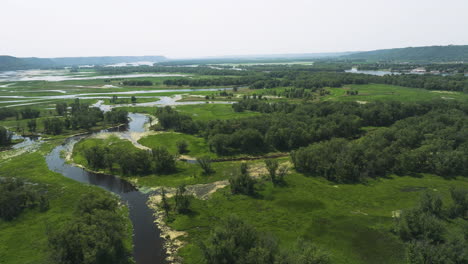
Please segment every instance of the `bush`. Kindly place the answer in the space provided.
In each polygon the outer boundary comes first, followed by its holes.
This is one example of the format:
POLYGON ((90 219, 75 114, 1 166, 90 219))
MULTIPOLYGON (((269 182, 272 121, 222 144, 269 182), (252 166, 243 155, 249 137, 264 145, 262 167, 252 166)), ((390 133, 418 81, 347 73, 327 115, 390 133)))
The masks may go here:
POLYGON ((211 165, 211 161, 210 157, 206 156, 202 156, 204 157, 197 158, 197 163, 202 169, 204 174, 207 175, 208 175, 214 172, 211 165))
POLYGON ((32 208, 39 206, 40 211, 46 211, 49 207, 48 198, 39 191, 40 190, 35 189, 34 185, 26 184, 23 180, 6 178, 7 179, 0 178, 0 218, 5 220, 10 221, 14 219, 20 215, 22 211, 28 208, 32 208))
POLYGON ((180 140, 176 142, 176 144, 178 151, 179 154, 184 154, 188 152, 188 142, 184 140, 180 140))
POLYGON ((240 167, 240 171, 235 171, 235 172, 231 177, 229 180, 231 188, 231 193, 234 194, 238 194, 253 195, 255 191, 254 187, 256 182, 253 178, 249 176, 246 163, 242 163, 240 167))
POLYGON ((316 246, 308 242, 302 240, 298 240, 295 247, 290 250, 284 250, 280 251, 277 240, 270 235, 258 232, 253 226, 245 222, 236 216, 231 215, 218 227, 212 232, 206 243, 200 244, 206 263, 210 264, 231 263, 252 264, 256 263, 261 264, 326 264, 330 263, 329 257, 316 246))

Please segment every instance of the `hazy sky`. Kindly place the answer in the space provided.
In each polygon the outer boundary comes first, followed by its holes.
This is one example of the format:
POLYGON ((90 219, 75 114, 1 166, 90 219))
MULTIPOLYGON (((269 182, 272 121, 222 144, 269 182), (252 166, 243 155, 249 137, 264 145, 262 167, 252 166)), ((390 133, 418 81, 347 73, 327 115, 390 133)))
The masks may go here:
POLYGON ((303 53, 367 50, 386 48, 431 45, 468 44, 468 0, 280 0, 73 0, 0 0, 0 55, 48 57, 73 56, 144 55, 163 55, 174 58, 248 54, 303 53))

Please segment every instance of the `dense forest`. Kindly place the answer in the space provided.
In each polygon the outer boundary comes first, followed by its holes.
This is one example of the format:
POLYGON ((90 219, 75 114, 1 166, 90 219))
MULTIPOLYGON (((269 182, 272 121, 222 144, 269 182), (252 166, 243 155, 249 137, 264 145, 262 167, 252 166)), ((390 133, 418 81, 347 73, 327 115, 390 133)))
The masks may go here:
POLYGON ((159 129, 172 129, 176 131, 200 135, 207 140, 211 151, 219 155, 256 154, 278 151, 291 151, 292 160, 297 170, 314 175, 319 175, 333 181, 342 182, 358 182, 368 178, 382 177, 390 173, 395 173, 403 175, 417 173, 431 173, 448 177, 459 175, 468 175, 468 142, 466 141, 468 128, 468 104, 459 102, 435 101, 420 103, 376 102, 363 105, 352 102, 327 102, 311 104, 292 104, 283 102, 271 103, 267 100, 257 99, 245 99, 232 106, 237 111, 257 111, 265 114, 260 118, 256 117, 228 120, 195 121, 189 116, 178 112, 169 107, 159 108, 155 113, 160 120, 159 129), (376 127, 375 131, 366 132, 365 127, 376 127))

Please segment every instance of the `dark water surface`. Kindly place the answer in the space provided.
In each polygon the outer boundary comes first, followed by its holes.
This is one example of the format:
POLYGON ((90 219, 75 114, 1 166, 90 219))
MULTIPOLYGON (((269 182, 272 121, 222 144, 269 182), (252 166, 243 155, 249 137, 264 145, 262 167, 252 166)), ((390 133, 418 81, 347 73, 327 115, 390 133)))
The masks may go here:
MULTIPOLYGON (((116 194, 128 205, 133 226, 133 234, 134 250, 133 255, 137 264, 153 264, 166 263, 165 259, 166 255, 162 245, 164 241, 160 236, 160 231, 155 224, 152 210, 147 206, 148 194, 144 194, 138 191, 131 183, 112 175, 96 174, 74 166, 67 164, 60 154, 61 152, 71 150, 72 145, 87 136, 70 137, 64 144, 53 149, 50 154, 46 156, 46 161, 50 170, 60 173, 66 177, 73 179, 80 182, 97 186, 116 194)), ((130 114, 131 122, 122 133, 129 132, 140 132, 144 131, 145 115, 137 114, 130 114)), ((110 131, 105 130, 98 133, 105 133, 110 131)))

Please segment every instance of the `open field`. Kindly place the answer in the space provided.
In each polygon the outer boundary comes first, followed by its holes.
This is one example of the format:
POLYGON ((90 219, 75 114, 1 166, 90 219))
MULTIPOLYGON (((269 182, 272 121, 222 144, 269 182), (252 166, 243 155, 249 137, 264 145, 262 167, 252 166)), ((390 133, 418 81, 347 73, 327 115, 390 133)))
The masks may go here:
POLYGON ((243 112, 236 112, 233 110, 231 105, 217 104, 202 104, 200 105, 184 105, 175 107, 177 110, 183 113, 190 114, 194 120, 200 120, 223 119, 241 118, 245 117, 261 115, 259 113, 247 111, 243 112))
POLYGON ((210 152, 209 148, 204 138, 197 137, 190 135, 181 133, 171 132, 166 133, 161 133, 145 137, 138 141, 141 144, 150 148, 160 147, 161 146, 165 147, 172 153, 177 153, 177 148, 176 143, 180 140, 186 141, 188 144, 188 152, 184 154, 194 157, 199 157, 203 156, 208 155, 215 157, 216 155, 210 152))
POLYGON ((358 101, 363 102, 381 100, 392 100, 406 102, 426 101, 435 99, 456 100, 468 100, 468 94, 460 92, 444 91, 434 91, 422 89, 380 84, 368 84, 364 85, 346 85, 342 88, 327 88, 331 93, 331 95, 320 98, 323 100, 352 101, 358 101), (345 94, 347 90, 354 90, 358 91, 358 95, 350 96, 345 94))

